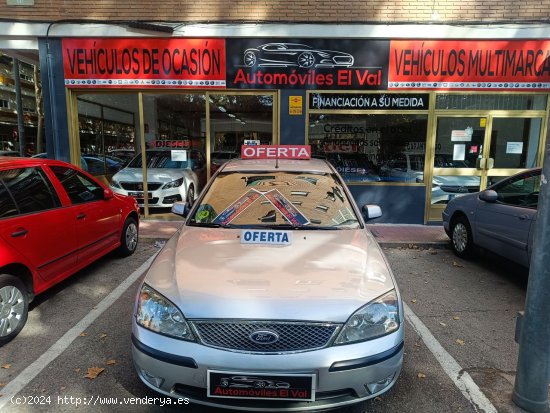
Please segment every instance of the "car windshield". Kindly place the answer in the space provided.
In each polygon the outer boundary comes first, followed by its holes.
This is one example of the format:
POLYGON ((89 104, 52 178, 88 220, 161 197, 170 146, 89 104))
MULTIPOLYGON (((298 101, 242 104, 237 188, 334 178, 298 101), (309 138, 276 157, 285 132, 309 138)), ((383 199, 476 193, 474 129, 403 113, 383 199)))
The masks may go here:
MULTIPOLYGON (((172 151, 168 150, 163 150, 159 151, 146 151, 146 162, 147 168, 166 168, 183 169, 190 168, 190 164, 189 153, 187 161, 175 160, 172 159, 172 151)), ((142 157, 139 153, 128 165, 128 167, 133 168, 142 168, 142 157)))
POLYGON ((354 229, 362 227, 340 181, 334 175, 326 173, 317 173, 278 171, 266 172, 229 172, 218 175, 190 219, 190 225, 255 228, 260 227, 289 227, 299 229, 354 229))

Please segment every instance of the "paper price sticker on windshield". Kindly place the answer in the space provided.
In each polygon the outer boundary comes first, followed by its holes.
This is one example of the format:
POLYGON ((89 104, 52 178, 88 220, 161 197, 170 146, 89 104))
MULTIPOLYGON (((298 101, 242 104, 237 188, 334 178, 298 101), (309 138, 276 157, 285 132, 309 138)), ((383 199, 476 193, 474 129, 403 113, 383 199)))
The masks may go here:
POLYGON ((241 235, 240 239, 242 244, 251 244, 274 245, 292 245, 292 231, 268 230, 261 230, 247 229, 241 231, 241 235))
POLYGON ((234 219, 245 210, 255 201, 261 196, 261 193, 255 190, 250 190, 227 208, 217 216, 213 222, 217 224, 226 225, 230 223, 234 219))
POLYGON ((311 222, 286 198, 277 189, 266 192, 264 195, 279 211, 288 221, 290 223, 295 226, 301 226, 309 224, 311 222))

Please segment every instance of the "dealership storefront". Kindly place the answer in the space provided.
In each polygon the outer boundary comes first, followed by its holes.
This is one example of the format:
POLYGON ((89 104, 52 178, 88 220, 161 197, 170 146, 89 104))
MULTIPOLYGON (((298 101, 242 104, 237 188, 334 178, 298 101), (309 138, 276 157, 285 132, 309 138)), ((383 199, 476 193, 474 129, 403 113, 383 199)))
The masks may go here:
POLYGON ((88 170, 109 180, 117 165, 110 166, 106 159, 126 152, 137 153, 144 147, 196 149, 205 154, 205 161, 194 165, 202 183, 215 171, 216 161, 239 152, 245 141, 267 144, 311 144, 313 156, 329 159, 343 176, 359 204, 374 203, 381 205, 385 215, 378 222, 421 224, 439 222, 445 203, 454 196, 481 189, 501 178, 542 163, 548 124, 548 92, 550 88, 550 40, 388 40, 372 39, 262 38, 60 38, 40 40, 41 68, 49 94, 50 114, 48 152, 54 157, 70 159, 78 165, 83 156, 89 164, 100 161, 88 170))

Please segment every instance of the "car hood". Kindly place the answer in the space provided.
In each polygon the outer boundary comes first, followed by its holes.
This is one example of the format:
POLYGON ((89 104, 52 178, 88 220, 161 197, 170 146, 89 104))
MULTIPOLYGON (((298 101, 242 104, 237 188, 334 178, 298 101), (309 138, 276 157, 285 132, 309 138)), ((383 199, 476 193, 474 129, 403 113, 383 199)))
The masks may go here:
MULTIPOLYGON (((181 177, 191 172, 184 169, 164 168, 151 168, 147 170, 148 182, 170 182, 181 177)), ((112 179, 121 182, 143 182, 142 168, 124 168, 115 174, 112 179)))
POLYGON ((345 322, 353 312, 370 301, 395 288, 393 276, 377 243, 367 230, 294 231, 292 245, 283 247, 244 244, 240 243, 240 230, 190 227, 184 227, 164 247, 149 270, 144 282, 175 303, 188 319, 213 318, 269 319, 307 320, 345 322))
POLYGON ((439 175, 434 177, 434 183, 443 186, 475 186, 479 187, 480 183, 480 176, 445 176, 439 175))

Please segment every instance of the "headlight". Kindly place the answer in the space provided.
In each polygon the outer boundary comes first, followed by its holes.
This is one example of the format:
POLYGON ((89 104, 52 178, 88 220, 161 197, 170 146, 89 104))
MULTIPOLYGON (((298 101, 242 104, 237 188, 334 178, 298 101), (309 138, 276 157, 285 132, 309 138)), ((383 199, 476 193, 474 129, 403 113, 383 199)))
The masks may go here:
POLYGON ((172 181, 168 183, 163 186, 163 189, 175 188, 181 186, 183 183, 184 179, 183 177, 173 181, 172 181))
POLYGON ((143 284, 139 294, 136 318, 137 323, 143 327, 155 332, 186 340, 195 341, 188 324, 180 310, 166 298, 145 284, 143 284))
POLYGON ((112 179, 110 183, 110 186, 114 188, 117 188, 122 189, 122 187, 118 181, 114 179, 112 179))
POLYGON ((350 317, 339 334, 335 344, 346 344, 374 339, 391 333, 397 330, 400 326, 399 307, 396 290, 392 290, 358 310, 350 317))
POLYGON ((438 179, 435 176, 432 181, 432 187, 439 187, 439 186, 443 185, 443 182, 438 179))

